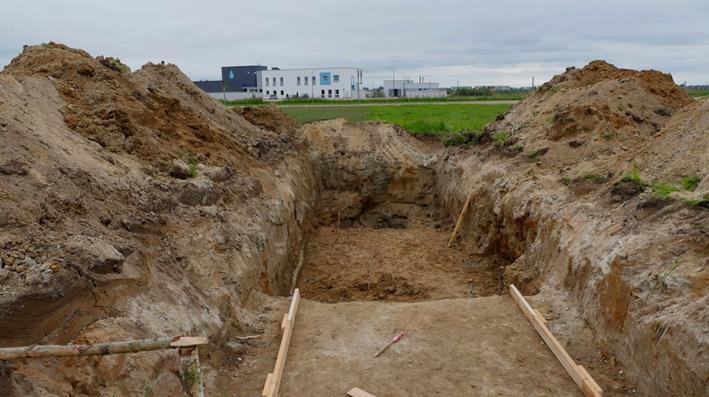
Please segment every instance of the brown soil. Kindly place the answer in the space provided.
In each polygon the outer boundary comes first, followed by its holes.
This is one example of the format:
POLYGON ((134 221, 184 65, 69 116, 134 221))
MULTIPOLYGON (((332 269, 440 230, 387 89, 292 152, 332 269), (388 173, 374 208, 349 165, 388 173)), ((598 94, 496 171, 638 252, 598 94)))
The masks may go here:
POLYGON ((291 134, 298 126, 297 122, 288 116, 274 105, 235 107, 232 109, 238 114, 251 123, 267 130, 276 132, 280 134, 291 134))
POLYGON ((307 243, 304 263, 298 285, 304 298, 325 302, 336 302, 362 300, 413 301, 461 297, 485 296, 499 293, 501 289, 502 262, 498 263, 489 256, 477 256, 467 253, 457 246, 447 248, 451 228, 416 227, 401 229, 347 228, 339 229, 328 227, 321 227, 312 232, 307 243))
POLYGON ((305 300, 301 303, 289 354, 289 360, 282 387, 282 396, 343 396, 350 388, 357 387, 379 396, 548 396, 580 396, 580 391, 564 371, 508 295, 484 298, 443 300, 409 303, 353 302, 326 304, 305 300), (404 331, 404 338, 376 359, 373 354, 399 330, 404 331))

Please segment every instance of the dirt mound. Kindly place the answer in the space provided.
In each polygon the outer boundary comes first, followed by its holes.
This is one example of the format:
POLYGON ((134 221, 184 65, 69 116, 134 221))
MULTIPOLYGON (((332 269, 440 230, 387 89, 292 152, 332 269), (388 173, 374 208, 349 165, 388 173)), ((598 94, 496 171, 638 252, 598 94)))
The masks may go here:
POLYGON ((298 127, 298 123, 274 105, 265 105, 267 106, 241 107, 233 107, 234 111, 253 124, 261 127, 267 130, 276 132, 280 134, 288 134, 292 135, 298 127))
POLYGON ((187 160, 190 156, 206 161, 213 155, 215 161, 223 162, 227 160, 234 163, 235 156, 244 155, 248 151, 256 157, 264 156, 283 144, 272 131, 259 130, 239 116, 221 107, 197 88, 174 65, 148 64, 135 73, 127 73, 106 62, 104 57, 94 58, 84 51, 71 49, 62 45, 52 43, 38 46, 29 46, 4 69, 5 73, 15 76, 49 76, 66 103, 61 112, 68 127, 110 151, 132 154, 166 172, 175 159, 187 160))
MULTIPOLYGON (((150 64, 131 74, 116 59, 91 57, 88 53, 53 43, 28 47, 0 73, 0 339, 2 347, 40 343, 92 342, 180 335, 205 335, 218 346, 233 333, 259 326, 245 300, 263 278, 273 291, 284 291, 292 250, 299 249, 301 228, 310 215, 315 192, 312 175, 288 137, 254 125, 199 90, 174 65, 150 64)), ((161 379, 159 389, 180 391, 179 379, 164 369, 173 367, 174 352, 165 351, 117 358, 22 361, 0 375, 0 394, 16 395, 141 395, 146 387, 161 379)), ((208 375, 221 360, 220 349, 204 357, 204 370, 208 375)))
POLYGON ((709 117, 709 102, 693 100, 672 82, 671 76, 655 71, 629 71, 596 60, 580 70, 571 68, 551 80, 489 125, 482 145, 448 149, 437 170, 439 193, 454 217, 470 194, 472 215, 462 230, 469 244, 482 252, 495 252, 512 262, 504 271, 504 283, 514 282, 529 294, 538 293, 542 298, 564 288, 579 299, 577 303, 588 323, 635 379, 655 378, 653 385, 642 385, 640 392, 649 395, 705 395, 707 372, 702 356, 707 349, 706 326, 708 290, 706 258, 709 253, 709 213, 706 209, 709 174, 709 117))
POLYGON ((640 71, 618 68, 613 65, 602 60, 594 60, 581 69, 573 68, 567 68, 565 73, 555 76, 551 80, 540 87, 539 92, 554 90, 554 87, 574 88, 589 87, 606 80, 621 80, 625 83, 633 81, 639 83, 651 94, 662 97, 668 106, 676 108, 689 104, 687 92, 675 84, 670 74, 654 70, 646 70, 640 71))
POLYGON ((659 138, 669 134, 662 131, 676 113, 694 102, 685 92, 674 84, 670 75, 654 71, 636 71, 617 68, 603 61, 595 61, 580 69, 572 68, 555 77, 486 128, 488 155, 512 157, 514 163, 534 163, 539 167, 555 171, 582 196, 587 193, 588 188, 598 187, 625 174, 649 151, 648 147, 659 143, 659 138))

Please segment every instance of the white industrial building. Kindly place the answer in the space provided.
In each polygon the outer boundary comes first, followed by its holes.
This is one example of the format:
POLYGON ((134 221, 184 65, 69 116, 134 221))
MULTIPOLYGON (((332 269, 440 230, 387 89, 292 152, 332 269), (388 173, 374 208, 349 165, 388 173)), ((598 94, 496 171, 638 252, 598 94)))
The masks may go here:
POLYGON ((365 99, 365 93, 362 86, 362 69, 346 67, 335 67, 333 68, 273 69, 257 71, 258 92, 266 99, 276 100, 294 98, 354 99, 365 99))
POLYGON ((405 79, 400 80, 383 80, 383 90, 385 97, 394 98, 394 97, 417 98, 422 98, 447 97, 447 90, 443 88, 439 88, 439 83, 429 82, 423 82, 422 78, 416 84, 411 80, 405 79))

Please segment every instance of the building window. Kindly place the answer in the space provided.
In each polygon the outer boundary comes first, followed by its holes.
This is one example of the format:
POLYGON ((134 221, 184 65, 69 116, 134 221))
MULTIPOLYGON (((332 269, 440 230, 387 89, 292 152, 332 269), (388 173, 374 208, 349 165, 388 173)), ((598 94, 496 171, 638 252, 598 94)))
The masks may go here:
POLYGON ((282 96, 284 95, 284 91, 282 89, 280 92, 281 97, 282 96))
POLYGON ((300 86, 301 84, 301 77, 299 76, 297 76, 297 86, 300 86))
POLYGON ((339 75, 333 75, 333 81, 334 83, 338 83, 339 81, 339 75))
POLYGON ((269 95, 270 93, 270 91, 268 90, 266 90, 266 95, 269 95))
POLYGON ((339 98, 339 89, 336 89, 335 92, 335 98, 339 98))
POLYGON ((267 77, 265 80, 265 86, 268 87, 269 85, 269 80, 267 77))
POLYGON ((309 82, 309 80, 307 76, 305 76, 304 79, 304 84, 307 86, 309 82))
POLYGON ((325 90, 321 90, 321 98, 325 98, 325 90))
POLYGON ((273 86, 275 87, 276 85, 276 79, 274 76, 272 79, 273 86))
POLYGON ((282 77, 280 77, 280 86, 283 86, 284 82, 284 78, 282 77))
POLYGON ((312 76, 312 84, 313 86, 316 85, 316 77, 314 76, 312 76))
POLYGON ((328 91, 328 98, 332 98, 332 91, 330 88, 328 91))

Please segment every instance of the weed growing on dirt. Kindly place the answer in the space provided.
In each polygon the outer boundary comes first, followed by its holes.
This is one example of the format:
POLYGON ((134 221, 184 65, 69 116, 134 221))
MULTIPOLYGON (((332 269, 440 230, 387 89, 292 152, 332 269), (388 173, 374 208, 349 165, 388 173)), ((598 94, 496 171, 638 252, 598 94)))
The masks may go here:
POLYGON ((524 150, 524 146, 521 144, 516 144, 512 146, 512 150, 513 150, 517 152, 522 152, 524 150))
POLYGON ((479 144, 482 137, 483 133, 479 131, 472 131, 468 132, 456 133, 445 136, 442 141, 445 146, 469 146, 479 144))
POLYGON ((669 183, 657 181, 652 184, 651 187, 654 196, 660 198, 664 198, 668 196, 673 192, 676 192, 678 189, 670 184, 669 183))
POLYGON ((535 151, 528 155, 529 160, 532 161, 536 161, 542 156, 548 152, 548 148, 542 148, 535 151))
POLYGON ((699 199, 686 199, 685 202, 688 205, 694 207, 701 207, 709 209, 709 195, 705 195, 703 198, 699 199))
POLYGON ((694 176, 689 176, 682 178, 681 182, 682 186, 687 190, 692 191, 694 191, 697 187, 702 178, 696 175, 692 175, 694 176))
POLYGON ((600 184, 606 182, 608 178, 605 176, 592 173, 583 176, 583 179, 591 182, 600 184))
POLYGON ((510 136, 509 132, 502 130, 504 131, 499 131, 495 133, 494 138, 495 144, 499 147, 503 146, 504 144, 510 136))
POLYGON ((130 68, 126 65, 121 62, 119 58, 98 56, 97 59, 101 64, 110 69, 116 71, 120 73, 126 73, 130 72, 130 68))
POLYGON ((639 186, 643 187, 647 185, 642 179, 640 175, 640 170, 638 165, 637 164, 633 164, 631 171, 627 174, 623 176, 622 181, 627 182, 632 182, 639 186))
POLYGON ((568 186, 569 185, 570 185, 572 181, 573 181, 571 177, 567 176, 565 176, 560 179, 560 181, 561 183, 568 186))
POLYGON ((190 178, 193 178, 197 176, 198 170, 198 166, 199 162, 197 158, 193 156, 190 156, 187 161, 188 169, 188 174, 190 178))

